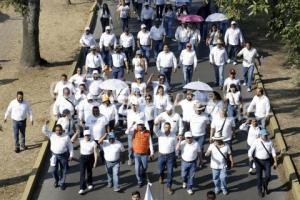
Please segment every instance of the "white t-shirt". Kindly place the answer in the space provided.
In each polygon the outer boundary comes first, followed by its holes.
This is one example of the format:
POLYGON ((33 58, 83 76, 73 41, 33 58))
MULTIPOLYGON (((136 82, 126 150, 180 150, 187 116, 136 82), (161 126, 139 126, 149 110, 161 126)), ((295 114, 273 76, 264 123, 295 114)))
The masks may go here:
POLYGON ((240 85, 240 80, 238 79, 233 79, 230 77, 229 77, 225 79, 224 83, 224 87, 226 87, 226 91, 229 92, 230 86, 232 84, 234 84, 239 87, 240 85))
POLYGON ((91 133, 92 138, 95 140, 99 140, 105 133, 105 127, 108 123, 107 117, 103 116, 97 118, 92 115, 87 118, 86 125, 89 126, 89 129, 91 133))
POLYGON ((195 100, 187 101, 189 100, 185 99, 179 102, 180 107, 181 105, 182 111, 182 117, 183 115, 182 119, 183 121, 190 122, 191 114, 195 112, 194 109, 195 100))
POLYGON ((113 144, 109 143, 109 140, 105 140, 104 139, 103 144, 101 144, 102 147, 104 152, 104 156, 105 160, 111 162, 116 161, 120 159, 120 153, 125 151, 124 147, 120 141, 116 140, 115 141, 113 144))
POLYGON ((144 94, 146 91, 146 87, 147 87, 145 82, 144 84, 144 82, 139 84, 135 82, 132 82, 131 87, 131 88, 133 92, 135 88, 138 88, 140 91, 141 95, 145 95, 144 94))
POLYGON ((185 140, 183 141, 181 141, 180 145, 181 155, 182 159, 187 162, 190 162, 196 160, 198 156, 198 153, 202 151, 201 150, 197 142, 195 141, 194 141, 190 144, 185 140))
MULTIPOLYGON (((211 161, 210 165, 212 169, 225 169, 227 165, 225 159, 218 150, 215 144, 210 144, 207 151, 211 152, 211 161)), ((225 146, 219 147, 219 148, 222 153, 226 158, 228 154, 231 154, 231 151, 228 145, 226 144, 223 145, 225 146)))
POLYGON ((128 5, 124 5, 126 6, 119 6, 118 11, 120 11, 120 18, 127 18, 129 15, 129 11, 130 9, 128 5))
POLYGON ((232 92, 228 92, 226 95, 226 99, 230 100, 229 101, 229 104, 232 105, 240 105, 240 99, 241 95, 240 91, 238 91, 234 93, 232 92))
POLYGON ((189 114, 192 115, 192 116, 190 120, 190 128, 193 136, 196 137, 202 136, 206 134, 206 128, 209 123, 210 123, 209 119, 206 114, 203 114, 199 115, 195 113, 196 114, 189 114))
POLYGON ((259 54, 258 54, 256 49, 255 48, 251 48, 249 51, 246 47, 242 49, 238 54, 238 56, 243 56, 243 67, 249 67, 254 64, 255 60, 255 58, 259 57, 259 54))
MULTIPOLYGON (((232 132, 232 128, 236 127, 235 126, 235 122, 233 118, 231 118, 227 117, 225 123, 223 127, 222 134, 223 138, 224 136, 224 141, 228 141, 231 140, 233 131, 232 132)), ((217 117, 213 119, 211 124, 211 128, 215 129, 215 132, 219 132, 221 129, 224 122, 225 118, 223 118, 217 117)))
POLYGON ((97 143, 93 140, 87 141, 83 138, 79 138, 80 148, 80 154, 83 155, 90 155, 94 153, 94 148, 97 148, 97 143))
POLYGON ((150 45, 150 33, 149 31, 143 32, 144 31, 139 31, 137 35, 137 39, 139 39, 140 46, 141 45, 150 45))

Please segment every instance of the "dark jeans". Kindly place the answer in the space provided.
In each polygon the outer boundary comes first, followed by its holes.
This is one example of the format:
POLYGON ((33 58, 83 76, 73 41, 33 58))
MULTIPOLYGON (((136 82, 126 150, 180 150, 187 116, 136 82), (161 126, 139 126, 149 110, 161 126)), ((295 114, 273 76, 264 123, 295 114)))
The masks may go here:
POLYGON ((238 60, 236 59, 239 46, 237 45, 229 45, 228 48, 228 58, 236 62, 238 60))
POLYGON ((121 18, 121 21, 123 33, 125 30, 125 28, 128 28, 128 18, 121 18))
MULTIPOLYGON (((86 57, 89 52, 90 48, 91 47, 82 47, 83 57, 82 55, 83 58, 81 59, 85 62, 86 61, 86 57)), ((83 65, 84 65, 84 64, 83 63, 83 65)), ((81 65, 81 67, 82 67, 82 66, 81 65)))
POLYGON ((21 121, 17 121, 13 120, 12 123, 13 121, 13 131, 15 143, 15 147, 17 148, 20 148, 19 137, 19 133, 21 136, 21 147, 25 147, 25 139, 26 123, 26 119, 21 121))
POLYGON ((112 131, 113 131, 115 127, 115 120, 110 120, 108 126, 111 132, 112 131))
POLYGON ((183 133, 184 133, 188 131, 190 131, 190 122, 184 121, 183 122, 183 133))
POLYGON ((153 135, 153 130, 154 124, 154 120, 150 120, 148 121, 149 129, 151 130, 149 130, 151 134, 152 137, 153 135))
POLYGON ((124 66, 120 66, 122 67, 113 67, 112 70, 112 78, 117 79, 124 80, 124 72, 125 74, 124 70, 124 66))
POLYGON ((133 58, 133 48, 131 47, 127 47, 129 48, 124 48, 124 52, 126 56, 128 62, 131 63, 131 62, 133 58))
POLYGON ((257 184, 257 189, 260 191, 262 191, 263 187, 262 189, 263 186, 267 187, 270 179, 271 173, 271 163, 270 159, 262 160, 255 158, 254 159, 255 164, 256 168, 257 184), (263 179, 263 172, 264 171, 265 176, 263 179))
POLYGON ((101 53, 102 58, 104 63, 107 65, 112 66, 112 60, 109 49, 107 48, 109 47, 104 47, 101 53))
POLYGON ((184 81, 185 84, 190 83, 192 80, 193 72, 194 70, 193 65, 183 65, 183 69, 184 81))
POLYGON ((92 154, 90 155, 81 155, 80 158, 80 189, 85 190, 87 186, 88 185, 92 185, 92 172, 94 161, 94 155, 92 154), (87 176, 87 179, 84 178, 87 176))
POLYGON ((163 10, 165 5, 163 4, 161 5, 156 5, 156 17, 161 19, 162 17, 163 10))
POLYGON ((109 18, 100 18, 100 20, 102 28, 102 32, 105 32, 105 27, 108 26, 109 26, 109 18))
POLYGON ((175 157, 175 152, 168 154, 159 154, 158 161, 159 171, 160 177, 164 177, 164 173, 166 167, 167 169, 167 187, 171 187, 172 185, 173 172, 175 157))
POLYGON ((68 164, 69 152, 66 152, 62 154, 54 154, 56 157, 56 163, 54 167, 53 165, 51 171, 53 178, 54 178, 56 183, 58 183, 59 186, 63 186, 65 185, 66 175, 68 167, 68 164))
POLYGON ((251 90, 252 86, 253 75, 254 69, 254 65, 249 66, 251 67, 244 67, 242 68, 244 80, 245 84, 246 82, 247 88, 250 88, 251 90))
POLYGON ((161 67, 160 72, 162 74, 166 77, 166 80, 169 86, 170 86, 171 82, 172 67, 168 67, 168 68, 161 67))
POLYGON ((154 56, 156 59, 160 51, 161 53, 163 46, 163 40, 153 40, 153 50, 154 56))
POLYGON ((149 63, 150 58, 150 54, 151 48, 150 50, 150 45, 141 45, 140 49, 142 52, 144 56, 147 60, 149 63))
POLYGON ((146 25, 146 29, 149 30, 150 30, 150 29, 152 26, 152 19, 144 19, 143 18, 142 23, 146 25))

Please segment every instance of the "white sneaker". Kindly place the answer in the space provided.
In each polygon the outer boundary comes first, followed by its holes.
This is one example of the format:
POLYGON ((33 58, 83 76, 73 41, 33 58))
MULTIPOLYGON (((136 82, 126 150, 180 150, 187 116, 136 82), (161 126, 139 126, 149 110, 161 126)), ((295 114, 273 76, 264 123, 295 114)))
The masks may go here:
POLYGON ((94 189, 93 188, 93 185, 88 185, 87 189, 90 190, 94 189))
POLYGON ((119 188, 116 188, 115 187, 114 192, 118 192, 122 189, 119 188))
POLYGON ((237 65, 237 61, 236 63, 234 60, 233 65, 237 65))
POLYGON ((251 88, 247 88, 247 91, 250 92, 251 92, 251 88))
POLYGON ((246 86, 246 83, 244 81, 243 86, 246 86))
POLYGON ((231 61, 229 58, 227 61, 228 65, 231 61))
POLYGON ((190 196, 191 195, 193 194, 193 190, 192 189, 188 189, 187 192, 190 196))
POLYGON ((187 186, 188 185, 184 182, 183 181, 182 187, 184 190, 187 186))
POLYGON ((81 189, 78 191, 78 194, 82 195, 82 193, 83 195, 85 191, 81 189))
POLYGON ((253 171, 253 169, 251 167, 248 172, 248 173, 252 173, 253 171))

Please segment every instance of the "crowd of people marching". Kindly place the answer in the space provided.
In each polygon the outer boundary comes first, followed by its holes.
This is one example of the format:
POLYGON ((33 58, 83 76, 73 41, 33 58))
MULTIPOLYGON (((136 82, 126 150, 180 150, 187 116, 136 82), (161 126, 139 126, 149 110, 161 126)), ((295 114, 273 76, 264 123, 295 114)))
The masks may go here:
MULTIPOLYGON (((106 3, 98 4, 99 16, 103 31, 98 44, 88 26, 80 39, 85 61, 84 67, 77 68, 77 72, 69 78, 63 73, 54 90, 55 100, 52 111, 56 124, 53 131, 45 124, 41 130, 50 139, 52 155, 50 165, 54 180, 54 187, 59 187, 64 191, 69 159, 74 159, 74 146, 80 146, 80 187, 79 194, 83 194, 93 189, 93 179, 92 172, 99 162, 105 165, 107 176, 107 186, 118 192, 122 189, 119 185, 120 164, 127 159, 127 164, 134 167, 138 187, 142 187, 147 181, 147 164, 149 159, 153 161, 157 155, 159 183, 165 183, 169 194, 173 194, 173 170, 180 158, 181 165, 182 188, 186 189, 188 194, 193 194, 194 177, 197 170, 203 166, 209 157, 215 194, 222 193, 226 196, 229 192, 227 186, 227 171, 234 166, 234 150, 231 142, 237 139, 237 133, 247 132, 249 167, 249 174, 256 174, 258 195, 263 196, 269 193, 268 186, 271 168, 277 166, 276 153, 265 126, 270 112, 270 104, 262 88, 257 88, 249 107, 244 106, 241 90, 252 91, 253 71, 257 60, 260 67, 259 54, 249 41, 245 42, 242 32, 235 21, 231 20, 228 29, 224 28, 224 22, 210 24, 202 23, 200 30, 197 24, 182 21, 173 33, 173 29, 177 22, 178 16, 191 14, 190 2, 186 1, 184 5, 174 5, 164 0, 155 0, 151 1, 137 0, 130 1, 124 0, 116 7, 121 25, 122 34, 118 37, 114 32, 113 12, 106 3), (173 95, 172 74, 181 68, 183 75, 183 86, 193 81, 193 74, 198 67, 197 50, 202 41, 209 49, 209 61, 214 72, 215 86, 220 92, 206 92, 194 90, 185 90, 183 99, 181 94, 173 95), (111 79, 125 80, 125 73, 134 73, 135 80, 130 81, 126 80, 127 87, 108 90, 101 87, 104 82, 111 79), (236 70, 232 66, 226 79, 224 72, 225 65, 238 65, 238 57, 242 57, 242 66, 243 82, 238 79, 236 70), (140 22, 140 30, 135 37, 129 28, 129 19, 134 17, 140 22), (158 75, 152 74, 145 80, 152 62, 157 67, 158 75), (179 55, 177 56, 168 48, 171 43, 177 44, 179 55), (124 134, 127 139, 127 147, 119 140, 124 134), (158 141, 158 152, 153 148, 156 137, 158 141), (209 143, 208 149, 204 149, 204 143, 209 143), (124 156, 125 148, 129 154, 124 156), (183 111, 179 113, 177 108, 183 111)), ((25 140, 26 117, 33 123, 32 112, 28 102, 23 99, 23 92, 19 91, 16 98, 9 105, 5 114, 5 123, 9 115, 12 119, 16 153, 26 149, 25 140), (19 133, 22 139, 19 143, 19 133)), ((207 3, 202 3, 198 13, 209 10, 207 3)))

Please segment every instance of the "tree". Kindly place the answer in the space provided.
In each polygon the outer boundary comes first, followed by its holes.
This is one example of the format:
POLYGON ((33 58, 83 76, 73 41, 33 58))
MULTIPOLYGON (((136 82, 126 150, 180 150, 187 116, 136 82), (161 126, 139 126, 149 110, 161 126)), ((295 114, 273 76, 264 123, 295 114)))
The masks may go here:
POLYGON ((288 59, 289 63, 298 66, 300 65, 300 4, 300 0, 251 0, 253 1, 245 0, 215 0, 218 6, 230 17, 236 19, 242 19, 254 15, 261 13, 266 13, 268 18, 268 22, 269 32, 266 36, 271 36, 282 41, 286 45, 288 52, 288 59))
POLYGON ((45 64, 46 61, 42 59, 40 55, 39 44, 39 24, 40 4, 40 0, 5 0, 1 2, 1 6, 8 6, 12 5, 18 13, 22 14, 23 18, 23 41, 21 55, 21 63, 25 66, 33 67, 34 66, 45 64))

